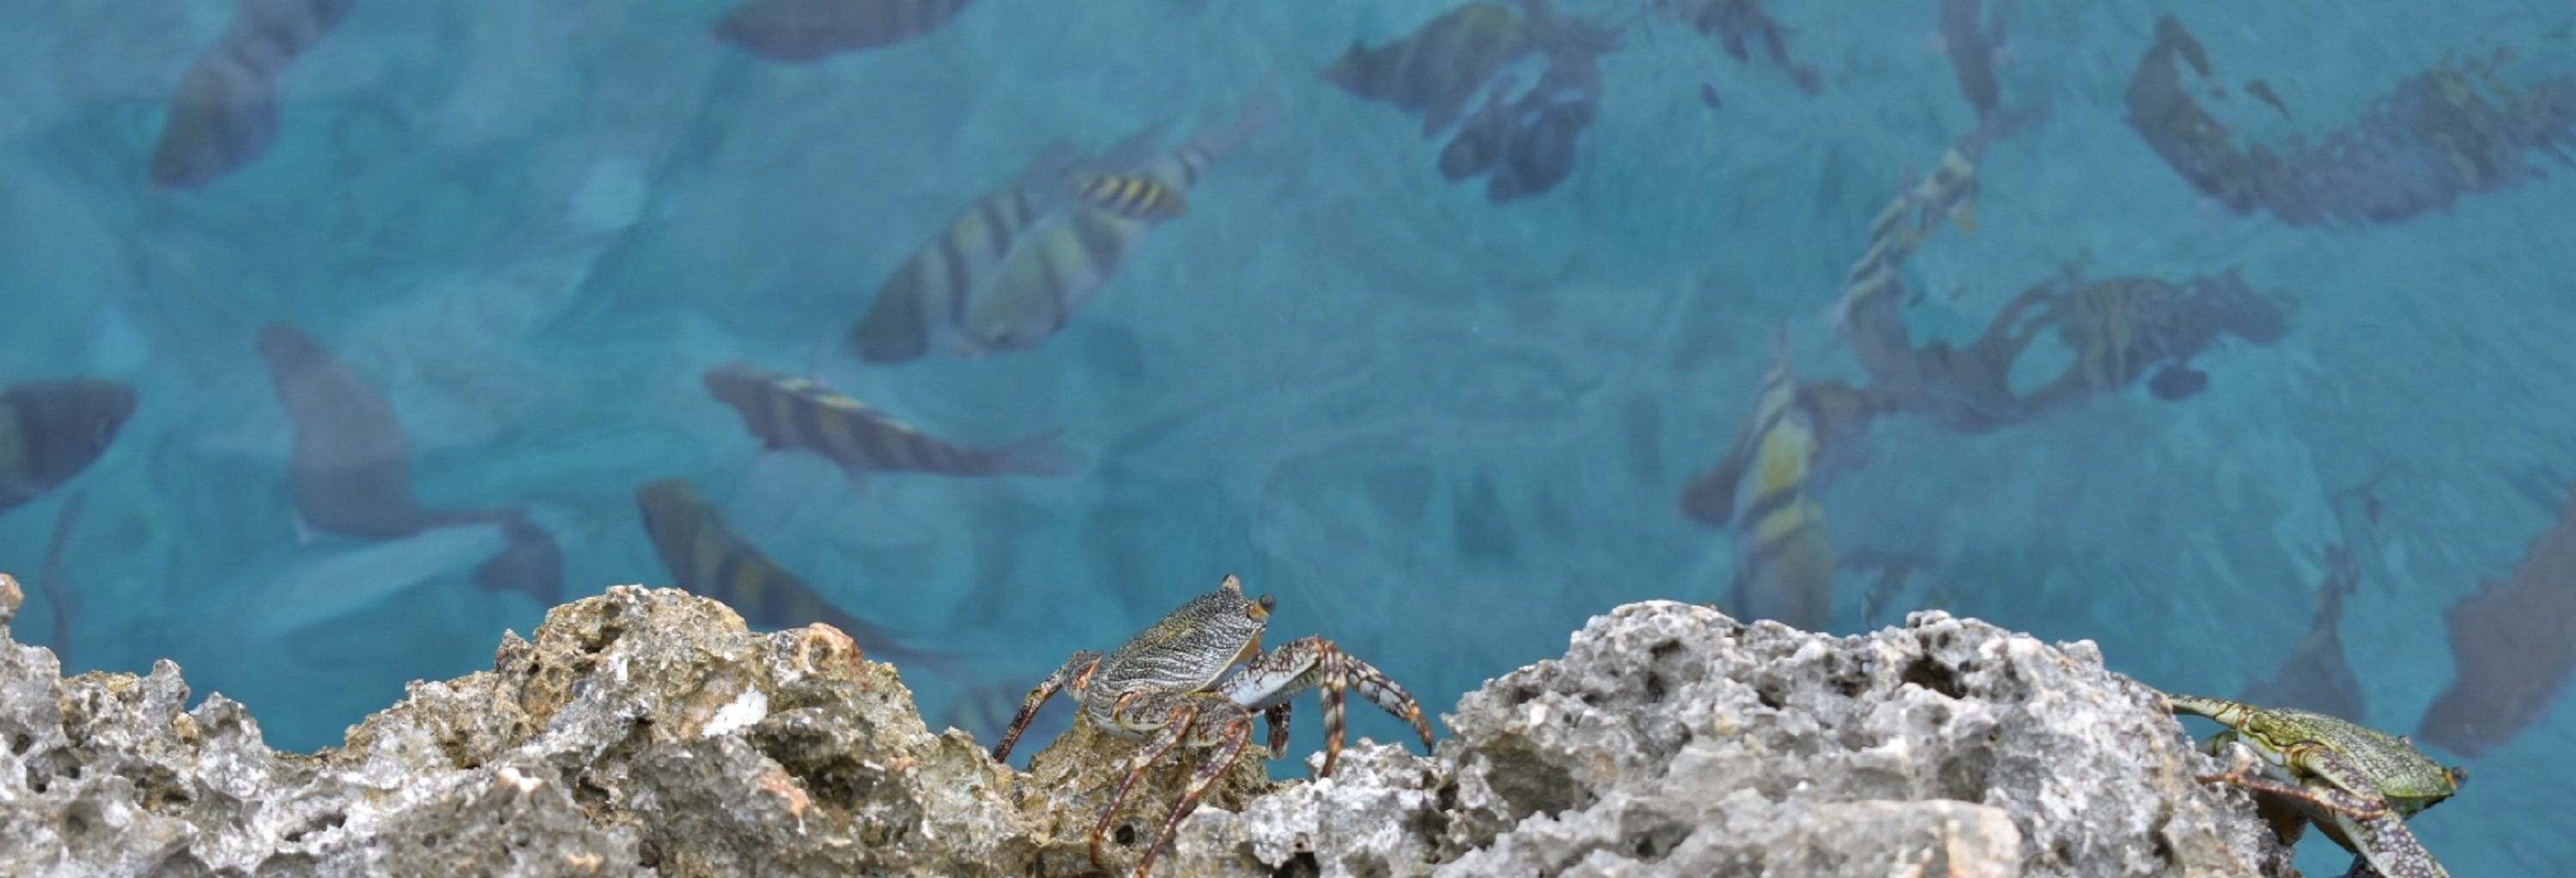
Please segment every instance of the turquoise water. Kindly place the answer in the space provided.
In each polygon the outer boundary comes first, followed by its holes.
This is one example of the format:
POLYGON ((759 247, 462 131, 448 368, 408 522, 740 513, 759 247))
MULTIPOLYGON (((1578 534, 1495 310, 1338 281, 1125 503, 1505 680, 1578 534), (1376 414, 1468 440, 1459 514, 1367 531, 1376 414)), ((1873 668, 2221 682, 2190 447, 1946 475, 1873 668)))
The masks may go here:
MULTIPOLYGON (((58 492, 0 515, 0 568, 33 577, 68 499, 82 502, 59 572, 76 597, 69 668, 135 670, 172 657, 196 687, 248 702, 277 746, 320 748, 404 684, 485 668, 502 629, 530 630, 544 607, 470 582, 498 537, 455 529, 388 543, 299 531, 285 481, 292 431, 254 342, 265 325, 297 325, 388 398, 408 434, 423 500, 452 508, 521 505, 563 545, 567 599, 625 582, 670 583, 636 515, 637 483, 691 477, 747 536, 842 607, 922 647, 969 654, 958 675, 907 674, 935 718, 967 691, 1023 691, 1076 649, 1109 647, 1230 571, 1279 598, 1272 641, 1319 632, 1406 684, 1436 712, 1491 675, 1557 653, 1589 615, 1641 598, 1723 601, 1740 562, 1736 535, 1678 514, 1682 484, 1717 460, 1752 408, 1780 326, 1801 379, 1868 378, 1825 318, 1880 209, 1974 128, 1929 3, 1773 4, 1794 57, 1821 74, 1812 95, 1758 51, 1745 63, 1642 3, 1561 3, 1625 37, 1599 60, 1601 100, 1570 177, 1547 193, 1494 204, 1481 181, 1445 181, 1420 119, 1318 76, 1353 43, 1395 40, 1441 11, 1439 4, 984 0, 920 39, 803 64, 762 60, 707 35, 731 2, 358 3, 278 79, 282 122, 267 154, 202 188, 156 188, 146 175, 175 82, 227 25, 230 3, 37 4, 0 29, 0 384, 91 374, 132 383, 142 401, 103 458, 58 492), (839 344, 895 266, 1057 140, 1092 151, 1160 122, 1180 136, 1222 126, 1268 82, 1277 118, 1217 164, 1061 332, 1031 350, 888 365, 856 361, 839 344), (935 435, 988 445, 1055 428, 1091 465, 1066 478, 873 475, 861 494, 815 457, 765 453, 698 377, 733 359, 817 378, 935 435)), ((1830 629, 1850 633, 1932 605, 2057 639, 2097 639, 2114 668, 2167 688, 2229 695, 2278 668, 2307 629, 2327 545, 2349 539, 2331 498, 2366 482, 2377 502, 2376 565, 2347 603, 2342 632, 2374 726, 2408 732, 2453 675, 2441 610, 2512 568, 2576 480, 2576 194, 2563 172, 2395 223, 2324 228, 2235 213, 2186 184, 2123 119, 2123 93, 2163 11, 2184 13, 2231 96, 2208 106, 2256 138, 2329 130, 2445 55, 2519 51, 2499 75, 2517 84, 2576 74, 2563 4, 2496 0, 2426 12, 2421 4, 2343 3, 2337 13, 2020 2, 1997 60, 2002 104, 2036 117, 1983 155, 1975 232, 1944 224, 1904 266, 1915 334, 1965 340, 2014 295, 2083 259, 2087 277, 2241 274, 2300 303, 2287 336, 2268 346, 2228 339, 2193 360, 2209 389, 2175 402, 2131 386, 1990 434, 1890 416, 1868 432, 1868 462, 1813 491, 1836 549, 1909 554, 1920 568, 1873 619, 1861 612, 1871 572, 1842 572, 1830 629), (2240 90, 2257 78, 2279 93, 2288 120, 2240 90)), ((2554 874, 2576 851, 2564 810, 2576 716, 2556 702, 2530 728, 2472 761, 2468 790, 2415 825, 2456 874, 2554 874)), ((36 599, 16 635, 50 644, 51 599, 36 599)), ((1400 739, 1399 723, 1358 708, 1355 732, 1400 739)), ((1321 745, 1310 706, 1295 748, 1321 745)), ((2343 865, 2311 841, 2312 873, 2343 865)))

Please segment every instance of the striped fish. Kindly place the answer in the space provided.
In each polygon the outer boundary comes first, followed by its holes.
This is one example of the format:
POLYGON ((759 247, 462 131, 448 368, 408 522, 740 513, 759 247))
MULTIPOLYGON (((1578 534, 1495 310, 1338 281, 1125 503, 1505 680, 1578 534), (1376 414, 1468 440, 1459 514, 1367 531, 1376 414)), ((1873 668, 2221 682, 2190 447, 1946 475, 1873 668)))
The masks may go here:
POLYGON ((1496 2, 1471 2, 1449 10, 1401 39, 1376 47, 1355 44, 1321 76, 1358 96, 1385 102, 1405 111, 1423 113, 1425 135, 1442 130, 1468 109, 1478 91, 1506 67, 1540 50, 1528 23, 1510 7, 1496 2))
POLYGON ((850 348, 863 360, 871 362, 903 362, 927 355, 934 338, 944 334, 972 292, 989 278, 1025 230, 1042 216, 1039 195, 1023 185, 1015 185, 977 200, 953 220, 937 238, 915 251, 880 287, 871 309, 849 333, 850 348))
POLYGON ((869 654, 880 659, 897 658, 944 665, 950 656, 906 647, 884 629, 839 609, 757 547, 733 532, 716 509, 689 480, 668 477, 638 486, 636 498, 646 532, 666 570, 684 590, 723 602, 740 614, 751 627, 772 630, 822 622, 846 632, 869 654))
POLYGON ((103 379, 76 379, 22 383, 0 388, 0 513, 43 496, 88 468, 102 455, 136 407, 137 395, 131 385, 103 379))
POLYGON ((1921 381, 1910 337, 1898 312, 1908 292, 1901 270, 1904 261, 1923 245, 1945 220, 1953 220, 1971 234, 1976 226, 1977 166, 1993 133, 1982 128, 1953 144, 1934 171, 1909 185, 1871 221, 1869 249, 1850 268, 1840 295, 1827 311, 1827 318, 1886 392, 1902 395, 1917 392, 1921 381))
POLYGON ((1745 620, 1770 618, 1804 630, 1821 630, 1831 622, 1836 558, 1825 534, 1822 509, 1809 494, 1810 468, 1821 448, 1812 413, 1801 406, 1783 332, 1775 336, 1774 364, 1766 375, 1750 430, 1749 479, 1737 486, 1739 567, 1727 611, 1745 620))
POLYGON ((934 238, 915 250, 879 288, 869 311, 847 335, 847 348, 864 362, 901 363, 926 356, 937 341, 951 337, 962 305, 990 276, 1032 224, 1073 198, 1067 191, 1079 168, 1123 168, 1146 159, 1165 127, 1157 123, 1130 136, 1097 158, 1082 158, 1062 144, 1051 145, 1011 183, 967 206, 934 238))
POLYGON ((991 449, 966 448, 925 434, 871 407, 809 379, 763 370, 747 363, 733 362, 706 371, 703 381, 715 398, 738 411, 749 431, 773 450, 806 450, 836 462, 858 488, 864 489, 865 474, 877 471, 911 471, 973 476, 1008 473, 1046 476, 1065 475, 1080 469, 1086 462, 1082 454, 1056 444, 1059 431, 1050 431, 991 449))
MULTIPOLYGON (((970 291, 950 328, 951 347, 968 357, 1035 346, 1067 325, 1072 311, 1096 296, 1156 224, 1081 200, 1048 215, 1029 228, 985 284, 970 291)), ((1276 112, 1276 96, 1266 88, 1242 109, 1236 121, 1225 129, 1199 136, 1133 167, 1126 176, 1154 183, 1184 197, 1216 161, 1267 125, 1276 112)))
POLYGON ((1189 208, 1186 196, 1180 191, 1153 178, 1100 172, 1075 182, 1071 187, 1075 197, 1092 206, 1124 218, 1149 222, 1169 219, 1182 215, 1189 208))
POLYGON ((919 37, 939 28, 965 9, 974 0, 749 0, 723 17, 711 30, 716 37, 770 60, 794 62, 814 61, 837 53, 883 47, 919 37))
POLYGON ((353 0, 242 0, 228 29, 184 74, 170 102, 169 115, 152 157, 149 172, 152 183, 165 188, 188 188, 203 185, 252 162, 271 148, 278 129, 277 80, 291 63, 345 17, 353 0))

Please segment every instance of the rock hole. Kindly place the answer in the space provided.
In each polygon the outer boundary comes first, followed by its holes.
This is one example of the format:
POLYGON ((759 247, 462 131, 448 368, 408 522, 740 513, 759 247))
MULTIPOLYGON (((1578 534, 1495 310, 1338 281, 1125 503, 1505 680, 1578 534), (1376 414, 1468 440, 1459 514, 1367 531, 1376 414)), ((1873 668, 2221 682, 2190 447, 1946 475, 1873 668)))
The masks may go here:
POLYGON ((605 623, 598 630, 597 638, 586 645, 588 652, 594 653, 604 652, 607 647, 622 637, 623 633, 622 626, 611 623, 605 623))
POLYGON ((1661 675, 1649 670, 1644 681, 1644 687, 1645 695, 1649 703, 1662 703, 1666 698, 1668 693, 1666 685, 1661 675))
POLYGON ((1594 800, 1592 791, 1576 781, 1570 772, 1516 742, 1496 746, 1489 750, 1492 768, 1487 780, 1496 794, 1503 798, 1515 822, 1536 813, 1552 816, 1590 806, 1594 800))
POLYGON ((1640 862, 1651 863, 1659 862, 1692 834, 1692 827, 1678 823, 1664 822, 1635 833, 1636 843, 1633 850, 1635 856, 1640 862))
POLYGON ((345 814, 336 811, 326 815, 320 819, 285 833, 281 836, 283 840, 292 843, 300 842, 311 833, 342 828, 346 822, 345 814))
POLYGON ((1756 692, 1757 699, 1764 707, 1774 710, 1779 710, 1785 708, 1785 702, 1777 684, 1757 687, 1756 692))
POLYGON ((1857 698, 1864 694, 1867 688, 1866 680, 1856 676, 1849 676, 1839 675, 1831 679, 1830 684, 1837 693, 1846 698, 1857 698))
POLYGON ((11 751, 13 755, 23 755, 33 746, 33 738, 29 735, 22 732, 11 736, 11 751))
POLYGON ((1919 657, 1908 664, 1901 676, 1901 682, 1909 683, 1953 699, 1960 699, 1966 696, 1955 671, 1930 657, 1919 657))
POLYGON ((1121 823, 1114 832, 1113 836, 1116 843, 1123 847, 1131 847, 1135 844, 1137 833, 1131 824, 1121 823))
POLYGON ((1311 852, 1299 852, 1288 859, 1273 871, 1274 878, 1314 878, 1321 875, 1320 864, 1311 852))
POLYGON ((1512 692, 1511 699, 1514 706, 1526 704, 1539 696, 1539 690, 1530 686, 1524 685, 1515 688, 1512 692))

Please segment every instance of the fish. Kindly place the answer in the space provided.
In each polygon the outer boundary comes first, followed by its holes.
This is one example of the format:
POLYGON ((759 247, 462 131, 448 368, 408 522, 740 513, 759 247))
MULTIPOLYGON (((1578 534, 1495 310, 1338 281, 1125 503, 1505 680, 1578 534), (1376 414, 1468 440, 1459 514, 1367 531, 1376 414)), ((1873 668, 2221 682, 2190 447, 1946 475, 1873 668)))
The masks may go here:
MULTIPOLYGON (((1873 388, 1858 388, 1837 379, 1796 385, 1796 408, 1806 414, 1819 443, 1807 477, 1810 488, 1820 488, 1841 474, 1857 470, 1868 463, 1867 433, 1873 419, 1887 412, 1888 399, 1873 388)), ((1684 489, 1678 507, 1684 516, 1712 527, 1725 527, 1733 520, 1741 478, 1752 463, 1756 438, 1755 421, 1742 426, 1728 449, 1711 468, 1693 477, 1684 489)))
POLYGON ((1768 56, 1786 70, 1800 89, 1811 94, 1821 92, 1821 77, 1815 69, 1794 59, 1787 48, 1787 29, 1760 7, 1759 0, 1656 0, 1655 7, 1665 15, 1688 24, 1702 34, 1717 36, 1725 53, 1739 62, 1750 62, 1748 38, 1759 37, 1768 56))
POLYGON ((836 607, 757 546, 735 533, 693 482, 683 478, 665 478, 644 483, 636 489, 637 505, 648 537, 664 567, 681 589, 726 603, 755 628, 774 630, 824 622, 848 634, 871 656, 922 662, 937 668, 947 665, 953 655, 908 647, 886 629, 836 607))
POLYGON ((1323 78, 1354 94, 1423 115, 1425 135, 1445 129, 1465 111, 1476 93, 1505 68, 1539 49, 1526 20, 1502 3, 1474 1, 1451 9, 1397 40, 1374 48, 1357 42, 1321 74, 1323 78))
POLYGON ((1076 182, 1071 186, 1075 196, 1087 204, 1123 218, 1149 222, 1170 219, 1184 214, 1188 207, 1187 196, 1177 189, 1153 178, 1100 172, 1076 182))
POLYGON ((137 406, 137 393, 131 385, 111 380, 86 378, 22 383, 0 388, 0 514, 48 494, 87 469, 103 455, 137 406))
POLYGON ((2149 378, 2148 387, 2152 395, 2159 399, 2167 401, 2179 401, 2197 394, 2207 388, 2210 378, 2206 372, 2179 363, 2160 368, 2149 378))
POLYGON ((526 517, 523 507, 453 511, 425 508, 414 494, 408 437, 388 402, 313 337, 291 326, 276 324, 263 329, 256 345, 269 366, 275 391, 289 418, 294 438, 288 481, 302 527, 370 539, 401 539, 431 528, 476 523, 506 524, 526 517))
POLYGON ((710 31, 716 38, 770 60, 789 62, 815 61, 839 53, 879 48, 921 37, 947 24, 974 0, 748 0, 722 17, 710 31))
MULTIPOLYGON (((915 249, 879 287, 869 310, 846 336, 845 348, 865 363, 898 363, 923 358, 942 340, 954 340, 968 302, 992 294, 990 281, 1034 225, 1071 205, 1085 204, 1074 190, 1085 173, 1129 175, 1147 160, 1163 126, 1155 124, 1125 139, 1098 158, 1080 158, 1060 144, 1048 147, 1010 183, 975 200, 955 216, 934 239, 915 249)), ((1111 213, 1111 220, 1129 223, 1141 222, 1111 213)), ((1182 196, 1167 180, 1152 181, 1182 196)), ((945 349, 963 352, 970 346, 951 344, 945 349)))
POLYGON ((1490 202, 1501 203, 1546 192, 1569 177, 1578 159, 1578 139, 1594 118, 1596 108, 1591 99, 1549 103, 1514 133, 1488 182, 1487 197, 1490 202))
POLYGON ((1739 563, 1726 611, 1744 620, 1771 619, 1805 630, 1821 630, 1831 622, 1836 558, 1824 528, 1823 511, 1811 494, 1810 475, 1821 446, 1813 413, 1799 405, 1796 379, 1790 365, 1785 328, 1775 331, 1772 360, 1743 441, 1747 481, 1735 485, 1732 504, 1742 517, 1736 525, 1739 563))
POLYGON ((53 623, 51 648, 66 665, 71 663, 71 631, 77 609, 73 596, 74 589, 66 579, 62 571, 63 561, 83 508, 84 493, 76 491, 67 497, 58 516, 55 529, 49 541, 37 583, 52 605, 53 623))
POLYGON ((2507 578, 2483 582, 2479 590, 2445 610, 2444 622, 2456 670, 2454 679, 2435 698, 2419 722, 2416 739, 2474 758, 2507 744, 2546 715, 2576 669, 2576 496, 2569 496, 2556 524, 2534 539, 2507 578))
POLYGON ((1999 84, 1994 73, 1995 42, 1983 28, 1985 18, 1981 0, 1941 0, 1939 15, 1940 33, 1962 93, 1981 118, 1993 116, 1999 97, 1999 84))
POLYGON ((1084 455, 1055 443, 1061 431, 1051 430, 991 449, 972 449, 928 436, 882 412, 809 379, 765 370, 738 360, 709 369, 702 378, 712 396, 739 412, 747 430, 773 450, 799 450, 813 453, 837 463, 859 491, 868 473, 895 471, 926 472, 965 476, 1004 474, 1055 476, 1070 474, 1088 463, 1084 455))
POLYGON ((1490 173, 1501 159, 1517 131, 1512 103, 1506 102, 1503 96, 1510 86, 1507 82, 1495 89, 1484 106, 1464 119, 1438 156, 1437 167, 1444 178, 1455 181, 1490 173))
MULTIPOLYGON (((2371 99, 2350 122, 2317 136, 2295 136, 2273 144, 2242 144, 2240 134, 2207 110, 2185 82, 2185 69, 2204 81, 2213 75, 2206 49, 2174 16, 2158 18, 2156 41, 2140 59, 2125 92, 2126 122, 2186 183, 2241 215, 2263 210, 2287 225, 2359 226, 2403 221, 2436 210, 2449 210, 2464 196, 2513 188, 2546 178, 2531 154, 2542 153, 2566 162, 2576 139, 2576 76, 2558 75, 2507 86, 2497 66, 2507 58, 2445 60, 2371 99)), ((2255 94, 2287 116, 2290 110, 2267 85, 2255 94)))
POLYGON ((1900 312, 1909 297, 1902 266, 1944 222, 1957 221, 1964 230, 1972 230, 1979 187, 1978 166, 1994 134, 1983 126, 1948 146, 1932 173, 1907 182, 1870 222, 1868 248, 1850 267, 1837 299, 1827 308, 1825 317, 1871 377, 1874 387, 1894 399, 1926 401, 1946 391, 1937 385, 1943 376, 1916 347, 1900 312))
POLYGON ((526 594, 543 606, 551 607, 561 602, 564 576, 564 560, 561 546, 551 533, 525 515, 502 523, 501 530, 506 542, 501 550, 477 568, 473 578, 477 585, 488 590, 526 594))
POLYGON ((2247 81, 2243 86, 2245 91, 2275 109, 2286 121, 2294 118, 2290 109, 2268 82, 2261 79, 2247 81))
POLYGON ((1025 187, 1016 185, 978 199, 956 217, 936 239, 913 252, 881 286, 871 308, 848 335, 848 347, 863 361, 883 363, 904 362, 929 354, 933 339, 953 322, 960 306, 979 288, 1007 255, 1022 232, 1044 215, 1039 198, 1025 187))
MULTIPOLYGON (((1032 347, 1052 337, 1069 323, 1072 313, 1099 293, 1158 223, 1126 216, 1081 200, 1046 213, 1026 228, 982 283, 968 289, 949 323, 940 327, 954 352, 969 358, 1032 347)), ((1245 105, 1231 125, 1193 138, 1128 170, 1128 174, 1185 195, 1200 181, 1215 162, 1267 126, 1278 110, 1275 93, 1266 87, 1245 105)))
POLYGON ((2338 632, 2345 599, 2358 591, 2362 571, 2356 555, 2347 546, 2336 544, 2326 547, 2327 574, 2317 589, 2317 606, 2308 631, 2293 652, 2272 676, 2249 683, 2237 699, 2249 703, 2309 710, 2334 716, 2358 719, 2366 717, 2367 703, 2338 632))
POLYGON ((184 73, 171 98, 167 118, 149 163, 149 180, 164 190, 200 187, 253 162, 271 148, 278 130, 278 79, 290 64, 336 26, 348 13, 353 0, 241 0, 227 29, 184 73))

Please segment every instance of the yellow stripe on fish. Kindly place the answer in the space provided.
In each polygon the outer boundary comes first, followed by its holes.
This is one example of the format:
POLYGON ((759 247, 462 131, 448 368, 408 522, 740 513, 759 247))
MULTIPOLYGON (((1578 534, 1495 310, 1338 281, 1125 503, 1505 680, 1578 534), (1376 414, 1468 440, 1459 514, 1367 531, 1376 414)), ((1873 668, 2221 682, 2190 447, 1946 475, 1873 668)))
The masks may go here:
POLYGON ((907 258, 880 287, 870 311, 851 331, 850 343, 862 359, 875 362, 897 362, 919 358, 928 352, 930 339, 955 321, 961 307, 1003 262, 1021 235, 1044 215, 1038 197, 1017 181, 1006 190, 980 198, 954 218, 946 229, 907 258))
POLYGON ((1775 358, 1756 406, 1752 439, 1752 477, 1738 487, 1742 519, 1738 530, 1739 566, 1732 598, 1732 611, 1747 618, 1770 618, 1802 629, 1819 630, 1831 622, 1833 579, 1836 562, 1824 529, 1823 511, 1809 493, 1809 479, 1820 445, 1812 414, 1800 402, 1783 335, 1775 337, 1775 358))
POLYGON ((1905 189, 1872 220, 1870 249, 1848 269, 1843 291, 1828 313, 1834 325, 1851 333, 1854 312, 1864 307, 1894 307, 1905 288, 1898 270, 1945 219, 1957 222, 1965 232, 1973 234, 1977 226, 1975 202, 1978 191, 1977 167, 1987 135, 1981 131, 1964 137, 1947 150, 1935 170, 1905 189))
POLYGON ((1159 221, 1180 216, 1188 210, 1187 197, 1177 188, 1153 177, 1102 173, 1074 182, 1070 187, 1076 197, 1093 206, 1125 218, 1144 221, 1159 221))

